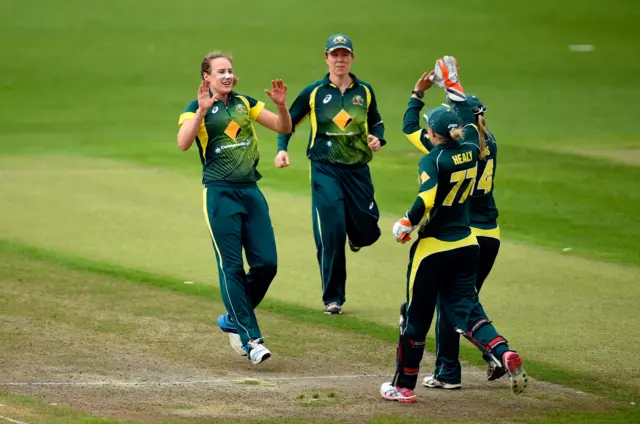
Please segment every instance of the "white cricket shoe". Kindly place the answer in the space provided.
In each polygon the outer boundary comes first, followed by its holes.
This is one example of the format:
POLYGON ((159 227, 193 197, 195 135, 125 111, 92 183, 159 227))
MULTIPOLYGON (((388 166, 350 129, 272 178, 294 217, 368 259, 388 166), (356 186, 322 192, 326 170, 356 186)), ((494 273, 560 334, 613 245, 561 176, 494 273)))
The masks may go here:
POLYGON ((256 365, 261 363, 271 357, 271 352, 258 340, 251 340, 244 346, 244 350, 249 353, 248 354, 250 360, 256 365))
POLYGON ((390 382, 386 382, 381 385, 380 393, 383 398, 387 400, 397 401, 403 403, 412 403, 416 402, 416 396, 414 391, 410 389, 406 388, 402 388, 395 386, 390 382))
POLYGON ((229 338, 230 345, 233 351, 239 355, 243 356, 247 356, 247 352, 244 350, 240 337, 237 333, 233 333, 229 332, 225 334, 227 334, 229 338))
POLYGON ((424 377, 422 381, 422 385, 428 388, 436 388, 448 390, 457 390, 461 389, 462 385, 460 383, 456 384, 448 383, 437 380, 433 375, 424 377))

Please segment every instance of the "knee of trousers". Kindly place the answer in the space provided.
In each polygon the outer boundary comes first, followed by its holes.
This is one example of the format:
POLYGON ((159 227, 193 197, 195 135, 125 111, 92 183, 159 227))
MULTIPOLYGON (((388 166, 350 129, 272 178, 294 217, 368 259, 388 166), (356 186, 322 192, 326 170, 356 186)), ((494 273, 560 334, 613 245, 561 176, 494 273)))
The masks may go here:
POLYGON ((253 268, 253 271, 261 274, 265 278, 272 279, 276 276, 278 267, 277 266, 277 261, 275 260, 264 261, 260 266, 253 268))
POLYGON ((223 274, 221 276, 226 284, 233 282, 240 282, 244 279, 245 271, 243 266, 233 265, 227 265, 222 268, 223 274))

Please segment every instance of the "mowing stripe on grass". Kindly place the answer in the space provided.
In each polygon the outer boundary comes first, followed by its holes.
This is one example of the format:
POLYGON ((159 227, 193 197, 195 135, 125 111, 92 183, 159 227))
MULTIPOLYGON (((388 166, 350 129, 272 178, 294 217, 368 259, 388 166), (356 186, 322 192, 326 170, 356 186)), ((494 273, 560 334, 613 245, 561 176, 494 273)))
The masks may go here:
MULTIPOLYGON (((185 294, 210 299, 221 302, 221 298, 218 287, 206 285, 185 285, 183 279, 164 276, 99 261, 91 260, 68 254, 0 239, 0 250, 19 254, 35 259, 73 269, 109 276, 185 294)), ((259 309, 265 312, 270 312, 299 320, 320 327, 343 331, 357 332, 385 342, 396 343, 398 335, 396 327, 377 323, 346 315, 341 316, 337 319, 328 318, 314 309, 273 299, 264 299, 259 309)), ((557 368, 540 361, 526 361, 527 372, 534 378, 568 386, 611 399, 627 402, 636 401, 639 395, 637 388, 621 385, 615 382, 607 382, 594 376, 557 368)), ((474 365, 483 365, 484 362, 476 349, 463 343, 460 350, 462 359, 474 365)), ((430 341, 432 345, 433 338, 430 334, 430 341)))
POLYGON ((28 424, 28 423, 3 416, 0 415, 0 419, 16 424, 28 424))
POLYGON ((140 388, 162 386, 179 386, 202 385, 214 385, 222 383, 234 383, 243 382, 248 380, 265 381, 289 381, 312 380, 343 379, 374 378, 380 378, 385 376, 378 374, 353 374, 351 375, 332 375, 310 376, 266 377, 227 378, 219 378, 199 380, 171 381, 126 381, 114 380, 78 381, 22 382, 8 382, 4 383, 0 382, 0 387, 58 386, 85 387, 103 386, 114 387, 140 388))

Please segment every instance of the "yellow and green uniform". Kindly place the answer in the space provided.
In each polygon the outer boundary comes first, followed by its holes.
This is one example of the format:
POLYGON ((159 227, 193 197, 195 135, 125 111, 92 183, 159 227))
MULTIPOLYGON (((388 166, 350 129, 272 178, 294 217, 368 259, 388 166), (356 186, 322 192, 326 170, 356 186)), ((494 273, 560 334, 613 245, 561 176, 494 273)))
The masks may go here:
MULTIPOLYGON (((302 90, 291 106, 290 113, 295 130, 308 116, 311 122, 311 131, 307 151, 308 158, 312 161, 331 164, 350 165, 364 165, 371 161, 373 153, 368 147, 367 135, 371 134, 380 139, 382 144, 386 143, 384 139, 384 125, 377 107, 377 102, 372 87, 351 74, 353 82, 344 94, 330 81, 328 73, 324 78, 309 85, 302 90)), ((292 134, 278 136, 278 151, 286 151, 292 134)))
MULTIPOLYGON (((226 103, 218 99, 207 112, 195 140, 203 169, 202 182, 204 186, 203 205, 206 222, 211 237, 218 266, 221 294, 230 319, 235 324, 243 344, 262 337, 254 311, 265 295, 277 271, 277 255, 274 233, 266 200, 256 183, 262 177, 257 170, 259 159, 257 138, 253 124, 265 104, 247 96, 231 92, 226 103), (249 272, 245 273, 243 258, 243 248, 249 267, 249 272)), ((194 99, 179 117, 179 125, 194 117, 199 103, 194 99)))
MULTIPOLYGON (((458 142, 451 141, 436 146, 419 161, 418 175, 420 186, 419 194, 407 216, 413 225, 418 225, 418 238, 411 248, 407 277, 407 303, 404 332, 401 336, 398 348, 396 375, 393 382, 398 386, 411 388, 415 387, 426 336, 438 301, 442 314, 446 314, 450 321, 476 341, 477 345, 499 357, 508 349, 506 342, 489 322, 479 301, 475 287, 479 250, 476 238, 470 228, 470 195, 476 183, 479 150, 475 145, 465 140, 458 142)), ((454 128, 460 122, 458 117, 447 108, 442 107, 433 111, 436 120, 445 121, 445 127, 454 128)))
MULTIPOLYGON (((195 140, 200 153, 200 157, 203 167, 203 176, 202 181, 204 185, 219 182, 246 183, 255 183, 262 177, 257 170, 259 160, 258 141, 253 123, 264 107, 264 103, 245 95, 230 92, 226 105, 222 100, 216 100, 205 116, 195 140)), ((179 126, 186 120, 194 117, 198 107, 198 100, 190 102, 180 117, 179 126)))
MULTIPOLYGON (((497 222, 498 212, 493 195, 493 185, 497 164, 498 147, 494 136, 490 132, 486 138, 486 156, 484 160, 479 160, 475 186, 470 195, 470 224, 472 233, 476 236, 480 250, 476 280, 476 291, 480 291, 494 264, 498 254, 500 245, 500 230, 497 222)), ((436 358, 434 378, 445 383, 458 384, 461 380, 461 367, 458 359, 460 338, 458 333, 453 330, 453 325, 447 318, 446 314, 442 314, 438 305, 436 325, 436 358)), ((427 131, 419 125, 419 116, 424 104, 420 99, 411 98, 403 119, 403 131, 413 145, 425 154, 433 149, 433 145, 429 139, 427 131)), ((467 95, 467 101, 442 105, 446 108, 451 108, 460 118, 464 126, 464 140, 477 146, 478 152, 480 148, 478 129, 472 108, 482 105, 474 95, 467 95)), ((428 113, 423 116, 428 122, 428 113)), ((489 359, 485 354, 485 361, 489 359)))
MULTIPOLYGON (((368 165, 374 154, 368 146, 368 134, 375 135, 384 146, 384 125, 378 111, 376 98, 371 86, 351 74, 353 82, 344 93, 330 81, 328 73, 324 78, 304 88, 292 104, 290 112, 294 129, 306 118, 310 118, 311 130, 306 154, 311 161, 312 206, 313 227, 322 282, 324 305, 334 302, 341 304, 345 302, 346 267, 345 248, 347 235, 351 244, 357 247, 364 247, 373 244, 380 236, 378 207, 374 197, 374 190, 368 165)), ((278 136, 278 150, 286 152, 291 134, 278 136)))

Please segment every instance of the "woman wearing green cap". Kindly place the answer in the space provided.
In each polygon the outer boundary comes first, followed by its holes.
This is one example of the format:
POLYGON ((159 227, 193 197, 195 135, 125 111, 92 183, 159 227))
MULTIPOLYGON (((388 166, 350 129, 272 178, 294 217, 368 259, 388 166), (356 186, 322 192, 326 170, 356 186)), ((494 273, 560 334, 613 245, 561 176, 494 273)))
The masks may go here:
MULTIPOLYGON (((526 386, 528 379, 519 354, 510 349, 505 338, 500 336, 487 317, 479 301, 475 287, 479 248, 476 237, 471 231, 468 199, 476 181, 480 151, 474 143, 467 141, 469 131, 463 130, 461 118, 447 104, 428 112, 428 135, 433 149, 420 160, 418 172, 420 187, 418 196, 409 212, 392 227, 397 242, 406 243, 414 230, 419 228, 417 241, 412 245, 407 275, 407 301, 401 305, 400 335, 397 350, 397 367, 393 381, 382 384, 380 391, 383 398, 408 403, 416 402, 415 389, 426 338, 438 300, 443 314, 473 343, 509 373, 513 393, 520 393, 526 386)), ((441 62, 448 74, 444 82, 455 84, 456 94, 447 93, 449 99, 464 98, 464 92, 454 75, 454 64, 441 62)))
MULTIPOLYGON (((330 36, 325 47, 325 60, 329 71, 324 78, 305 87, 294 101, 290 109, 294 129, 308 116, 311 122, 311 131, 306 155, 311 161, 312 220, 322 283, 322 297, 325 314, 340 314, 345 301, 346 269, 345 247, 347 236, 350 249, 355 252, 374 243, 380 236, 378 207, 374 197, 374 190, 368 165, 374 155, 385 143, 384 128, 372 87, 350 72, 354 58, 352 41, 345 34, 337 34, 330 36)), ((274 162, 277 168, 289 167, 290 163, 287 147, 292 134, 278 135, 278 153, 274 162)))
MULTIPOLYGON (((475 144, 479 148, 478 175, 475 186, 470 193, 470 219, 471 231, 476 235, 480 249, 476 283, 476 291, 480 291, 494 264, 500 248, 500 230, 497 222, 498 212, 493 195, 493 181, 497 166, 498 147, 494 135, 487 130, 485 118, 486 106, 475 96, 467 94, 463 102, 451 102, 452 109, 460 115, 466 132, 465 140, 475 144)), ((461 366, 459 360, 459 334, 454 331, 453 325, 447 318, 446 314, 440 314, 438 309, 436 324, 436 362, 433 375, 426 376, 421 383, 427 388, 457 389, 461 388, 461 366)), ((413 145, 425 154, 434 148, 426 130, 419 125, 419 114, 424 105, 422 100, 424 93, 433 83, 425 72, 416 83, 403 122, 403 130, 413 145)), ((487 374, 490 381, 500 378, 506 372, 503 367, 499 367, 485 354, 484 356, 488 366, 487 374)))

